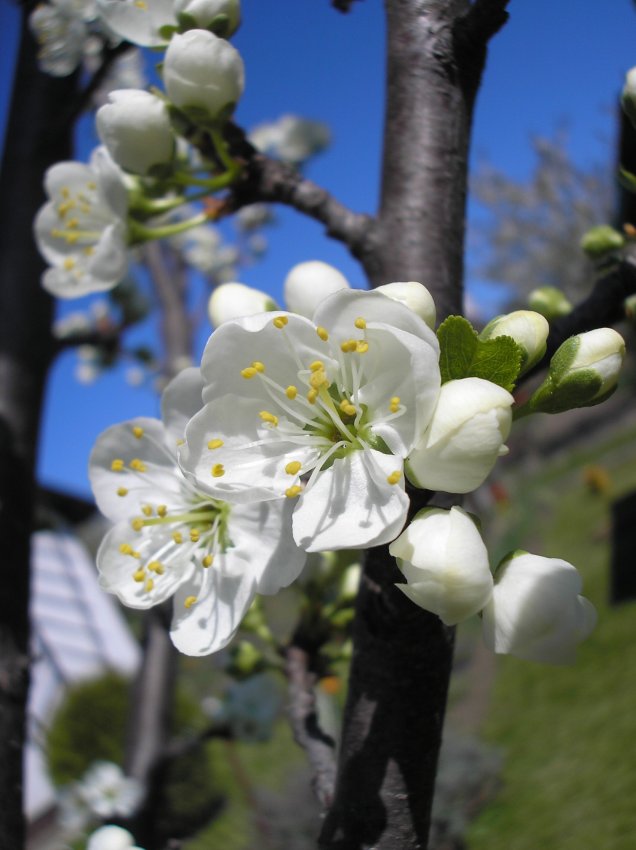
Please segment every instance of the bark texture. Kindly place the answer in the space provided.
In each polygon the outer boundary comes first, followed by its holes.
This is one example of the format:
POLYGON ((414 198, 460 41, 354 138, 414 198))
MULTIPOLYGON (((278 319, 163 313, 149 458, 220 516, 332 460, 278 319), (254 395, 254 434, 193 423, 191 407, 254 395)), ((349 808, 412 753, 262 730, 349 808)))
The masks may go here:
POLYGON ((55 80, 36 71, 35 44, 23 27, 0 179, 0 537, 3 541, 0 586, 0 849, 17 850, 24 846, 24 824, 22 814, 22 748, 25 733, 24 722, 28 683, 29 637, 29 539, 33 521, 35 457, 44 384, 53 351, 50 334, 52 301, 39 284, 43 265, 32 239, 33 217, 44 200, 42 177, 47 166, 70 155, 70 131, 60 125, 59 116, 75 90, 75 77, 55 80))

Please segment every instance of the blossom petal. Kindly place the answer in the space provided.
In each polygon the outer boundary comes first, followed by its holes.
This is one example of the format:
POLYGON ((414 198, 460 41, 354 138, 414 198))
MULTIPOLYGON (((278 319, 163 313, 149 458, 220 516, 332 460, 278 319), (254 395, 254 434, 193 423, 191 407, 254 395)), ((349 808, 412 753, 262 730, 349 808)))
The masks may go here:
POLYGON ((160 36, 158 31, 164 25, 177 23, 173 11, 173 0, 151 0, 145 3, 137 3, 132 0, 98 0, 98 6, 100 15, 108 26, 119 36, 133 44, 144 47, 157 47, 166 44, 165 38, 160 36))
POLYGON ((409 500, 403 488, 403 483, 389 484, 386 478, 401 468, 401 461, 393 456, 371 451, 351 451, 345 458, 335 460, 332 466, 320 473, 313 484, 300 498, 293 515, 293 530, 295 541, 308 552, 347 548, 363 548, 387 543, 399 533, 406 519, 409 500))
POLYGON ((184 438, 186 427, 189 421, 202 408, 202 395, 203 383, 199 367, 191 367, 181 371, 174 379, 170 381, 163 391, 161 401, 162 419, 167 430, 175 442, 184 438))

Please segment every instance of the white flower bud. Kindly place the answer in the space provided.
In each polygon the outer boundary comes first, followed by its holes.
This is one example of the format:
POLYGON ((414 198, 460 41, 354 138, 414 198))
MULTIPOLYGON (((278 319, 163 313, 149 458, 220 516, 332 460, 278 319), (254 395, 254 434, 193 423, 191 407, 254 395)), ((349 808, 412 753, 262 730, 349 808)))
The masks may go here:
POLYGON ((225 40, 206 30, 195 29, 173 36, 166 52, 163 70, 163 77, 168 96, 174 105, 183 110, 191 119, 205 124, 213 122, 229 115, 243 92, 244 84, 244 66, 240 55, 236 49, 225 40))
POLYGON ((625 353, 625 344, 621 335, 611 328, 600 328, 568 338, 558 349, 551 361, 547 377, 529 401, 530 411, 555 413, 575 408, 596 405, 614 392, 625 353))
POLYGON ((227 321, 268 311, 280 309, 275 301, 266 293, 254 288, 249 287, 241 283, 229 282, 218 286, 213 292, 209 300, 208 307, 209 319, 215 328, 227 321))
POLYGON ((636 124, 636 66, 627 71, 624 87, 622 93, 622 104, 624 109, 632 124, 636 124))
POLYGON ((442 385, 432 419, 422 438, 407 460, 406 469, 409 479, 418 487, 454 493, 467 493, 479 486, 486 478, 500 455, 508 453, 504 443, 509 433, 512 419, 511 406, 514 400, 511 394, 501 387, 481 378, 470 377, 447 382, 442 385))
POLYGON ((431 329, 435 329, 436 317, 436 310, 434 301, 428 289, 423 285, 414 281, 408 282, 395 282, 378 286, 375 290, 393 299, 404 304, 423 320, 431 329))
POLYGON ((427 508, 419 512, 401 535, 389 545, 389 550, 396 560, 408 583, 395 585, 416 604, 438 615, 446 625, 455 625, 483 609, 492 594, 493 580, 489 567, 487 550, 473 521, 465 511, 458 507, 449 509, 427 508))
POLYGON ((101 107, 96 114, 96 123, 98 135, 113 159, 120 167, 139 175, 146 175, 153 166, 170 162, 175 152, 175 138, 165 103, 159 98, 147 91, 127 89, 110 92, 109 97, 110 102, 101 107))
POLYGON ((349 284, 346 278, 334 267, 321 261, 314 260, 298 264, 291 269, 284 282, 284 298, 287 310, 304 316, 312 319, 316 307, 328 296, 340 290, 349 288, 349 284))
POLYGON ((133 846, 134 839, 130 832, 118 826, 112 825, 107 825, 99 828, 89 836, 86 850, 140 850, 133 846))
POLYGON ((549 331, 549 324, 543 315, 537 312, 525 310, 520 310, 493 318, 485 327, 479 336, 485 340, 492 339, 502 336, 509 336, 524 350, 524 356, 521 366, 522 373, 528 370, 542 358, 546 350, 546 343, 549 331))
POLYGON ((197 27, 208 28, 218 16, 222 15, 227 18, 227 24, 223 31, 217 33, 225 38, 232 35, 240 25, 241 15, 239 0, 175 0, 174 12, 177 17, 184 14, 193 19, 197 27))
POLYGON ((576 645, 590 634, 596 622, 596 612, 593 605, 580 594, 581 578, 575 567, 563 560, 538 556, 523 552, 515 552, 505 560, 496 571, 496 582, 491 599, 483 611, 483 635, 486 645, 496 653, 513 655, 524 659, 553 664, 565 664, 574 662, 576 645))

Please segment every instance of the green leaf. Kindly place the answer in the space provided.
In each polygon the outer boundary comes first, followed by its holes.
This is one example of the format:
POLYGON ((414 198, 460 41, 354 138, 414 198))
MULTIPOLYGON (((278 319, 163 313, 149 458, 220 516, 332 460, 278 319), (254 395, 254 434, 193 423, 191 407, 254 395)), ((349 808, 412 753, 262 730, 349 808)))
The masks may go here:
POLYGON ((469 377, 478 377, 492 382, 510 391, 514 390, 515 382, 520 372, 524 353, 521 348, 511 337, 502 336, 487 340, 481 340, 468 320, 460 316, 449 316, 439 327, 437 333, 440 346, 440 367, 442 382, 469 377))

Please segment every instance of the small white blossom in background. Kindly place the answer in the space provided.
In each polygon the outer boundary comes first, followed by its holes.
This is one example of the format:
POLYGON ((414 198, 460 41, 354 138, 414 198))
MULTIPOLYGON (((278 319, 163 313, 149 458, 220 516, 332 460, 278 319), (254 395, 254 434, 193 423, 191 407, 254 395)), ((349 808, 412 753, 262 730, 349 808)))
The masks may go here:
POLYGON ((230 282, 219 285, 213 292, 209 300, 208 307, 210 322, 214 327, 218 327, 228 321, 259 313, 278 309, 278 306, 268 294, 256 289, 237 282, 230 282))
POLYGON ((508 450, 504 443, 511 429, 513 396, 500 386, 480 378, 471 377, 450 381, 442 385, 434 412, 427 429, 407 460, 406 468, 409 479, 418 487, 454 493, 467 493, 479 487, 491 472, 499 456, 506 454, 508 450))
POLYGON ((380 292, 384 295, 402 303, 423 319, 431 329, 435 329, 436 319, 436 308, 432 297, 428 289, 418 282, 397 282, 386 284, 376 287, 376 291, 380 292))
POLYGON ((112 160, 105 148, 99 147, 94 151, 88 164, 77 162, 61 162, 48 169, 45 176, 45 187, 49 200, 38 212, 34 224, 35 238, 39 251, 51 267, 42 276, 43 287, 57 297, 70 298, 77 297, 93 292, 111 289, 124 277, 128 263, 126 218, 128 206, 128 195, 123 173, 112 160))
POLYGON ((140 804, 143 796, 143 786, 139 781, 130 777, 126 777, 119 766, 110 762, 100 761, 94 763, 79 781, 74 785, 74 792, 79 801, 84 804, 93 817, 104 819, 115 817, 129 817, 133 815, 140 804))
POLYGON ((389 551, 395 558, 408 583, 396 585, 408 598, 421 607, 438 615, 445 624, 454 625, 481 611, 490 598, 493 590, 493 581, 486 548, 473 519, 462 508, 454 507, 449 510, 438 508, 426 508, 418 513, 400 536, 390 544, 389 551))
POLYGON ((193 27, 206 29, 220 15, 226 16, 223 31, 218 33, 226 38, 235 31, 240 22, 240 0, 142 0, 97 0, 100 16, 110 29, 121 38, 133 44, 144 47, 162 47, 169 43, 172 34, 180 28, 179 15, 185 13, 191 21, 193 27))
POLYGON ((495 574, 495 584, 492 597, 484 609, 482 623, 484 640, 487 646, 496 653, 513 655, 523 659, 552 664, 574 663, 576 646, 590 634, 596 624, 596 612, 593 605, 581 594, 581 577, 575 567, 561 559, 543 557, 523 552, 515 552, 501 563, 495 574))
POLYGON ((523 357, 520 374, 532 368, 545 354, 549 327, 548 321, 543 315, 534 311, 520 310, 493 318, 484 328, 480 335, 483 340, 494 339, 501 336, 509 336, 519 345, 523 352, 523 357))
POLYGON ((632 123, 636 126, 636 67, 633 67, 627 72, 622 93, 622 105, 624 110, 632 123))
POLYGON ((250 131, 248 139, 260 152, 268 154, 285 162, 298 166, 327 147, 330 142, 330 131, 327 125, 321 122, 308 120, 294 115, 284 115, 274 122, 267 122, 255 127, 250 131))
MULTIPOLYGON (((220 231, 212 225, 206 224, 184 233, 169 237, 170 243, 180 251, 186 263, 217 282, 231 281, 236 278, 237 271, 236 267, 239 261, 239 252, 236 246, 223 243, 220 231)), ((186 218, 193 213, 192 208, 188 205, 171 214, 177 221, 186 218)))
MULTIPOLYGON (((173 597, 173 616, 170 635, 175 646, 186 655, 205 655, 223 648, 232 638, 257 593, 272 594, 293 581, 301 571, 305 558, 291 537, 291 505, 284 498, 262 503, 232 506, 220 500, 204 485, 194 483, 182 473, 176 458, 187 420, 200 409, 202 384, 199 369, 191 368, 180 373, 167 387, 162 398, 163 421, 141 418, 111 427, 98 438, 89 462, 89 474, 98 507, 106 517, 116 523, 103 540, 96 558, 102 588, 117 595, 123 605, 144 610, 173 597)), ((206 445, 209 452, 221 451, 223 441, 209 440, 206 445)), ((211 479, 223 472, 222 462, 213 459, 211 479)))
MULTIPOLYGON (((141 50, 131 48, 122 55, 117 57, 111 66, 107 75, 93 95, 92 100, 94 108, 98 108, 108 102, 109 95, 112 91, 127 89, 144 89, 148 83, 145 73, 143 55, 141 50)), ((93 74, 101 63, 101 40, 99 40, 99 52, 96 51, 95 62, 95 67, 89 69, 93 74)), ((85 65, 90 65, 90 59, 85 56, 85 65)))
POLYGON ((244 88, 244 66, 240 54, 230 43, 206 30, 193 29, 173 36, 166 52, 162 73, 167 94, 170 101, 194 121, 208 123, 228 118, 239 100, 244 88))
POLYGON ((284 299, 287 310, 309 318, 313 316, 320 302, 330 295, 341 290, 349 288, 349 283, 339 270, 329 264, 316 260, 299 263, 288 272, 284 284, 284 299))
POLYGON ((236 215, 236 224, 239 230, 245 232, 251 231, 270 223, 274 220, 274 214, 268 205, 261 203, 256 203, 241 208, 236 215))
POLYGON ((134 844, 134 838, 130 832, 118 826, 112 825, 107 825, 99 828, 90 835, 86 846, 86 850, 143 850, 134 844))
POLYGON ((342 289, 321 302, 312 322, 301 315, 272 312, 224 323, 211 335, 202 360, 205 408, 189 423, 181 461, 185 469, 219 498, 244 503, 286 496, 293 507, 294 540, 307 551, 365 547, 391 541, 403 527, 409 502, 405 489, 402 464, 431 418, 440 388, 438 341, 431 329, 405 306, 378 293, 342 289))
POLYGON ((82 61, 89 36, 88 22, 93 21, 96 15, 95 3, 90 0, 51 0, 51 3, 40 3, 29 15, 29 26, 39 46, 38 57, 38 64, 41 70, 52 76, 61 77, 70 75, 82 61))
POLYGON ((121 168, 134 174, 145 175, 155 166, 171 163, 175 152, 175 137, 166 105, 162 99, 144 90, 125 89, 110 92, 109 101, 96 112, 96 128, 101 141, 107 149, 111 157, 121 168))

